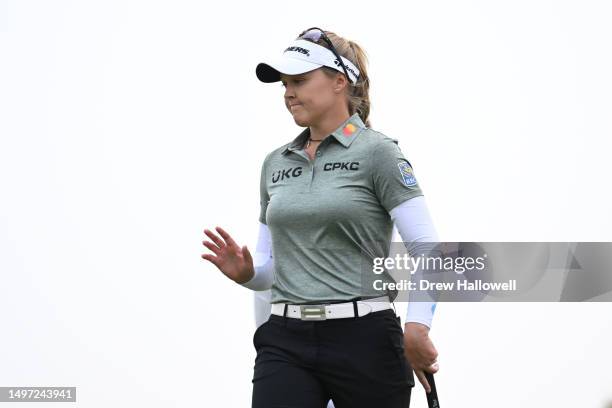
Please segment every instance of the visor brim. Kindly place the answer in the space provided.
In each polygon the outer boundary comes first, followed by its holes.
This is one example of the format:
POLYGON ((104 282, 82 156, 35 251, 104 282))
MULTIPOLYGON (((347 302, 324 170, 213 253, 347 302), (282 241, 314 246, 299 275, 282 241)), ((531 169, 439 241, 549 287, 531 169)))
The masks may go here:
POLYGON ((292 58, 283 57, 276 60, 259 63, 256 68, 256 74, 259 80, 265 83, 280 82, 280 74, 295 75, 305 73, 321 67, 323 65, 292 58))

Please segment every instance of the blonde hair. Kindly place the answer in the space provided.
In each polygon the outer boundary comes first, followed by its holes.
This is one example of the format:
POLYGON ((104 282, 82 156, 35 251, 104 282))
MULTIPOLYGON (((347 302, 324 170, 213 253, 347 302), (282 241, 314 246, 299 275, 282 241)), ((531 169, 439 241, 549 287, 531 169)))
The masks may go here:
MULTIPOLYGON (((355 83, 349 83, 348 88, 348 104, 349 114, 352 115, 356 112, 367 127, 371 127, 369 119, 370 109, 369 87, 370 83, 367 70, 368 59, 364 49, 355 42, 346 39, 338 35, 333 32, 324 30, 325 33, 340 56, 345 57, 358 67, 360 73, 359 77, 355 83)), ((323 72, 330 77, 337 75, 338 71, 332 68, 323 66, 323 72)), ((321 39, 316 43, 329 49, 329 46, 325 40, 321 39)))

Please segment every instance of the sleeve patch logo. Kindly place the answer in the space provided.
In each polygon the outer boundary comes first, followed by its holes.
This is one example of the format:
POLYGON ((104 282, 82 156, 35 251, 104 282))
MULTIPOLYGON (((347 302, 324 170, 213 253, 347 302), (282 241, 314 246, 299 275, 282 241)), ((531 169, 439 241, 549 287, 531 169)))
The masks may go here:
POLYGON ((410 165, 406 162, 399 162, 398 165, 404 184, 409 187, 411 186, 415 186, 417 183, 416 179, 413 173, 413 171, 410 165))

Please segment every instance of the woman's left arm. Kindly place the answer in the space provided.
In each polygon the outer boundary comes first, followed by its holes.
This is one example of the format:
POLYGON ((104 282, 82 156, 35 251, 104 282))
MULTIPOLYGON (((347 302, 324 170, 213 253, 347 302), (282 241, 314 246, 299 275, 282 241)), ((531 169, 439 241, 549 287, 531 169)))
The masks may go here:
MULTIPOLYGON (((436 361, 438 354, 433 344, 429 338, 429 333, 436 304, 435 302, 408 302, 408 308, 405 322, 404 339, 406 356, 423 387, 430 393, 431 388, 424 375, 425 371, 433 373, 437 372, 439 367, 436 361)), ((421 247, 431 249, 431 242, 438 242, 438 237, 429 213, 424 195, 411 198, 392 208, 389 213, 411 257, 420 252, 421 247)))

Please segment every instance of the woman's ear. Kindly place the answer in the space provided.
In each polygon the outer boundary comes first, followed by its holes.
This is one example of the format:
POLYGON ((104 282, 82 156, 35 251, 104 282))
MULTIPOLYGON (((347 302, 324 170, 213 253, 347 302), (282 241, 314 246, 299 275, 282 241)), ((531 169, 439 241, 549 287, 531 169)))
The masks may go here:
POLYGON ((339 73, 336 77, 336 83, 334 89, 335 92, 341 92, 344 87, 347 86, 348 82, 345 75, 339 73))

